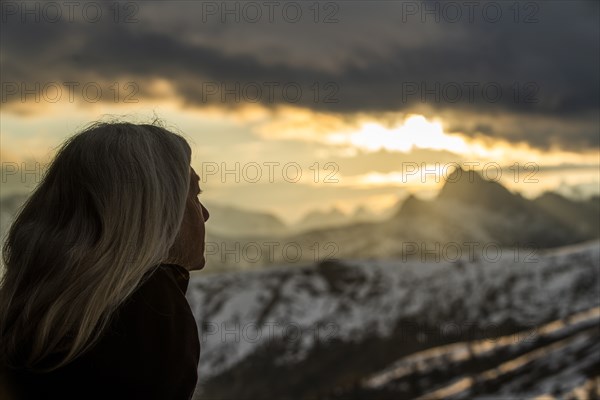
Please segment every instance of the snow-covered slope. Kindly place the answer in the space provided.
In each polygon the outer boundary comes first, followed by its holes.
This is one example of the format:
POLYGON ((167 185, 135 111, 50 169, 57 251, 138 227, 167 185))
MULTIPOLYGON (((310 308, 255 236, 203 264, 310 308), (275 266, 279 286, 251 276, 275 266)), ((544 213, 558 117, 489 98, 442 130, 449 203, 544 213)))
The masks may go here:
POLYGON ((535 253, 504 251, 496 261, 485 259, 435 263, 405 262, 401 260, 348 260, 291 268, 287 267, 209 275, 193 275, 188 290, 188 297, 200 329, 202 351, 199 370, 201 386, 212 378, 235 370, 237 364, 263 350, 261 346, 273 341, 284 344, 280 352, 271 356, 273 365, 300 365, 319 342, 361 343, 367 340, 403 335, 423 348, 434 347, 442 342, 469 341, 478 336, 495 336, 512 331, 522 331, 599 306, 600 245, 596 241, 569 248, 535 253))

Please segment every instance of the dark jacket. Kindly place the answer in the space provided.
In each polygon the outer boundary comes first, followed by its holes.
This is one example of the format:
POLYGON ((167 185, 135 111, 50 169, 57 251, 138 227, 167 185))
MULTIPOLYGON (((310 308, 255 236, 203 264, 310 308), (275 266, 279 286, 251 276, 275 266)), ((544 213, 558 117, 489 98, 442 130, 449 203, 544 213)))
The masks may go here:
POLYGON ((51 372, 42 374, 23 371, 11 371, 6 377, 21 394, 17 399, 135 399, 186 400, 191 398, 198 379, 197 370, 200 353, 200 345, 196 323, 185 295, 189 279, 189 272, 177 264, 162 264, 149 274, 149 278, 120 306, 99 340, 90 350, 63 367, 51 372))

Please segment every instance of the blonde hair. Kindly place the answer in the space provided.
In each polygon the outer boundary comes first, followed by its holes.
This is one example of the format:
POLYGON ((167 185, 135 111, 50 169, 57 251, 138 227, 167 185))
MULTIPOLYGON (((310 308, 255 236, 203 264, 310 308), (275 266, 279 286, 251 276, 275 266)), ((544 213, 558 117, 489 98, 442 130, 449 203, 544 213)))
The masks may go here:
POLYGON ((10 228, 3 246, 4 274, 0 282, 0 360, 8 366, 43 371, 51 371, 72 361, 95 343, 116 309, 141 284, 147 273, 166 260, 182 223, 190 179, 191 148, 183 137, 164 128, 156 120, 150 124, 135 124, 123 122, 95 122, 62 144, 39 185, 23 205, 10 228))

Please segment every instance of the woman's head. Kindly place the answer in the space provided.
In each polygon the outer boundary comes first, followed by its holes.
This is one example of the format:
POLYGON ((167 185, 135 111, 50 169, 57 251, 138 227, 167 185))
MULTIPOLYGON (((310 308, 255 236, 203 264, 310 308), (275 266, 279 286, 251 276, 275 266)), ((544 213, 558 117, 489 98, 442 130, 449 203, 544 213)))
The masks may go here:
POLYGON ((90 346, 98 337, 113 311, 134 291, 144 275, 162 262, 179 263, 190 269, 200 269, 204 264, 197 253, 204 251, 204 217, 199 219, 193 211, 199 206, 190 207, 191 149, 183 137, 155 124, 107 123, 101 122, 92 125, 63 143, 39 185, 24 204, 8 232, 3 250, 5 271, 0 288, 0 357, 12 365, 49 370, 70 361, 90 346), (42 366, 49 355, 61 353, 56 362, 42 366), (202 242, 187 250, 181 245, 201 238, 202 242), (192 223, 201 223, 202 227, 191 227, 192 223))

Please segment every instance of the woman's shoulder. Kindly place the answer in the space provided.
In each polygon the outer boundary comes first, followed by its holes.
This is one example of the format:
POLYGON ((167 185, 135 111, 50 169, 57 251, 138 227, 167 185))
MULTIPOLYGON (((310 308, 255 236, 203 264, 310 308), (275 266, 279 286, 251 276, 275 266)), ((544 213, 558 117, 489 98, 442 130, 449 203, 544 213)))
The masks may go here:
POLYGON ((83 398, 84 392, 88 398, 145 398, 152 399, 175 398, 189 398, 197 381, 197 369, 200 353, 200 345, 196 322, 186 299, 183 285, 185 273, 172 265, 159 265, 148 273, 134 292, 117 309, 110 317, 108 325, 97 342, 83 354, 68 365, 46 374, 19 374, 13 378, 19 382, 19 386, 49 393, 71 393, 62 398, 83 398), (90 387, 98 387, 98 397, 89 395, 90 387))
POLYGON ((131 297, 116 311, 113 322, 109 326, 105 336, 92 352, 91 357, 96 364, 104 362, 104 366, 108 368, 116 362, 120 362, 118 376, 128 376, 128 385, 143 384, 153 388, 158 393, 169 393, 169 386, 186 388, 193 390, 197 377, 197 369, 200 353, 200 345, 196 321, 185 296, 185 273, 172 265, 161 264, 145 279, 131 297), (147 383, 148 378, 160 379, 164 382, 154 386, 147 383), (103 357, 103 352, 111 352, 113 356, 103 357))

